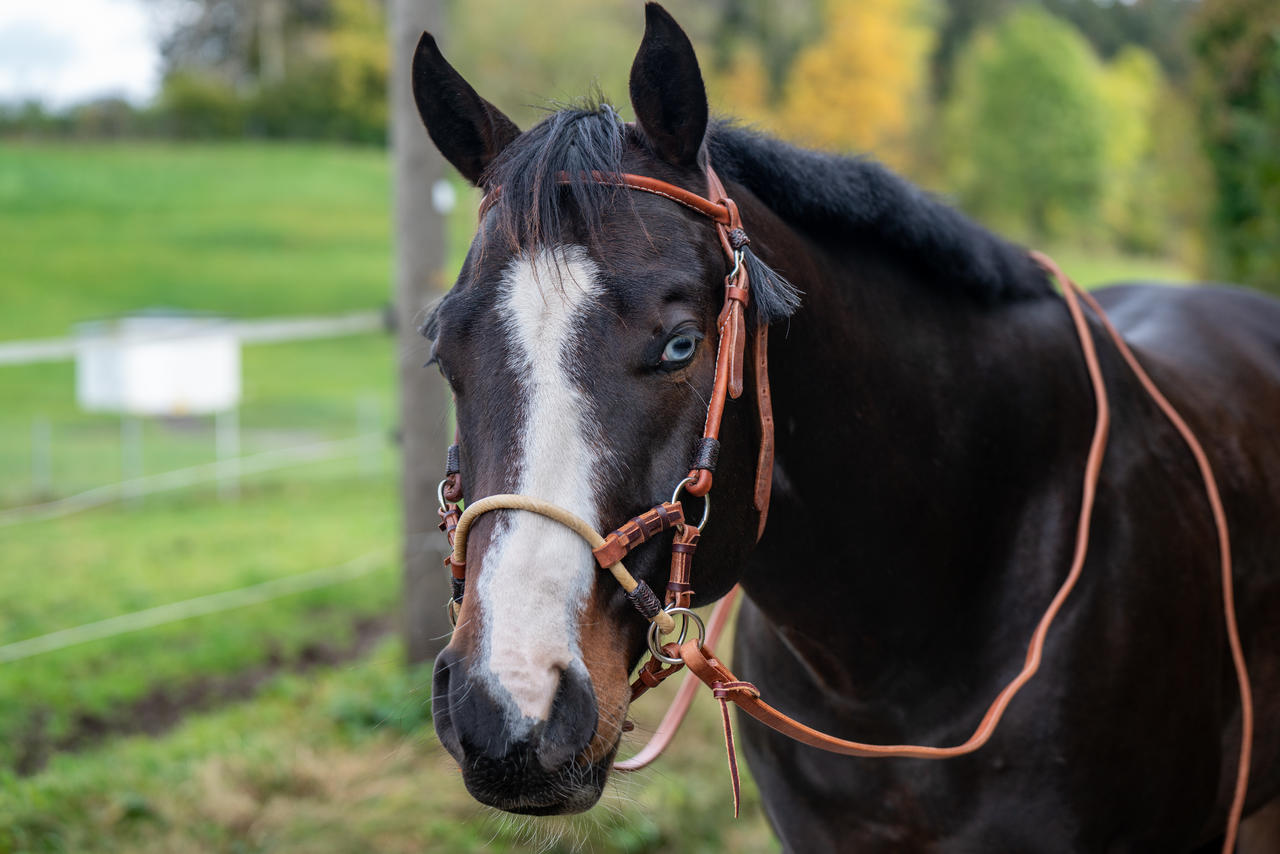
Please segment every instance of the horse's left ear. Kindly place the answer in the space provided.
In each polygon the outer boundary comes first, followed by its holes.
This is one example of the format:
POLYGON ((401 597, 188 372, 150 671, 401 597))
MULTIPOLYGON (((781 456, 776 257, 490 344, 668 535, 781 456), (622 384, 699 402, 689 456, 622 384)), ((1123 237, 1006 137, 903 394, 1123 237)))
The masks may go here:
POLYGON ((664 160, 679 167, 697 166, 697 157, 708 125, 708 106, 705 88, 693 47, 686 34, 666 10, 656 3, 646 3, 646 30, 630 72, 630 97, 638 125, 656 154, 664 160))

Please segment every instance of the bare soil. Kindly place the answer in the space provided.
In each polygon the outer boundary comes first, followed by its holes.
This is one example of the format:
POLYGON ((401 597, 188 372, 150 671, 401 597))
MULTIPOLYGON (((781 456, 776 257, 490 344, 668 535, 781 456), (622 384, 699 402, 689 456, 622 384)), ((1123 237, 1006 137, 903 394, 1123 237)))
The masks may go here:
POLYGON ((253 697, 269 678, 284 672, 299 673, 356 659, 368 654, 376 643, 391 631, 394 620, 388 615, 360 619, 353 624, 354 640, 345 646, 317 642, 306 645, 294 656, 287 659, 277 652, 270 654, 263 665, 230 675, 205 677, 182 683, 157 686, 141 697, 105 715, 91 712, 76 713, 69 732, 54 738, 48 731, 49 710, 42 708, 31 709, 27 726, 19 735, 15 772, 21 776, 30 776, 40 771, 56 753, 84 751, 112 736, 137 734, 157 735, 174 727, 188 715, 253 697))

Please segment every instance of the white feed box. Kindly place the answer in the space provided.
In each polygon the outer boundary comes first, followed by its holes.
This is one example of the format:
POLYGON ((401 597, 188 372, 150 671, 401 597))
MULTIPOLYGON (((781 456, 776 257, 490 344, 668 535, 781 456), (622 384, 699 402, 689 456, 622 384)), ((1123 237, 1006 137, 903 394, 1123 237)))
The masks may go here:
POLYGON ((241 398, 241 365, 239 341, 231 324, 221 318, 155 313, 80 324, 76 328, 77 349, 76 380, 78 402, 85 410, 145 416, 170 416, 208 414, 235 408, 241 398))

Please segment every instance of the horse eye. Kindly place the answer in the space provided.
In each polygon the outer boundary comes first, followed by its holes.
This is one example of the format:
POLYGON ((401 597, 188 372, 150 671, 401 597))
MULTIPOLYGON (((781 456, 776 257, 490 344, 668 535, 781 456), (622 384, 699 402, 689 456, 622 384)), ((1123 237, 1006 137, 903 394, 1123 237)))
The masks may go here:
POLYGON ((691 359, 696 349, 697 341, 693 336, 686 334, 679 334, 672 337, 667 343, 661 357, 664 367, 674 367, 691 359))

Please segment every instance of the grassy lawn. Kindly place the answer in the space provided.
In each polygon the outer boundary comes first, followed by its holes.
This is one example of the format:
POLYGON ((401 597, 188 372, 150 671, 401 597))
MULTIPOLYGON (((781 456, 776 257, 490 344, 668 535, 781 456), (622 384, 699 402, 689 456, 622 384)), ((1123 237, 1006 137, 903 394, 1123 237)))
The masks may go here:
MULTIPOLYGON (((231 313, 240 316, 328 313, 375 308, 387 302, 390 291, 390 179, 386 152, 380 149, 291 144, 176 145, 159 143, 30 145, 6 141, 0 148, 0 244, 5 250, 0 276, 0 340, 65 335, 75 322, 151 306, 231 313)), ((474 192, 460 187, 450 256, 460 260, 474 224, 474 192)))
POLYGON ((389 478, 366 479, 334 472, 330 477, 248 483, 239 502, 222 502, 210 491, 194 491, 147 502, 140 509, 121 504, 71 517, 19 526, 0 532, 4 557, 0 564, 0 645, 138 610, 264 582, 370 555, 377 571, 343 583, 221 613, 150 628, 0 664, 0 767, 33 768, 49 753, 75 744, 98 728, 131 727, 130 716, 145 714, 141 706, 200 692, 204 683, 262 666, 286 664, 343 650, 353 645, 357 623, 392 614, 399 591, 393 550, 398 524, 389 478))
MULTIPOLYGON (((399 591, 393 558, 398 526, 393 453, 388 441, 374 439, 371 453, 245 477, 239 502, 220 501, 215 484, 208 483, 56 519, 0 527, 0 645, 131 612, 331 566, 371 553, 379 554, 381 569, 359 579, 245 608, 132 633, 0 665, 0 767, 29 767, 101 723, 112 728, 160 692, 170 697, 184 697, 209 682, 268 665, 284 665, 351 646, 357 623, 393 614, 399 591)), ((377 412, 376 429, 389 434, 393 407, 391 338, 372 336, 252 346, 244 352, 243 451, 250 453, 357 434, 359 404, 377 412)), ((78 414, 70 398, 71 368, 66 363, 0 368, 0 397, 14 404, 0 415, 0 503, 30 500, 28 426, 38 412, 54 425, 55 488, 63 494, 113 481, 120 477, 119 419, 78 414)), ((144 449, 146 470, 153 472, 213 460, 213 441, 206 424, 147 422, 144 449)))
MULTIPOLYGON (((244 690, 273 669, 348 653, 371 625, 388 626, 398 598, 395 550, 398 533, 394 451, 385 439, 369 443, 360 455, 245 477, 239 502, 222 501, 209 483, 56 519, 0 527, 0 646, 102 619, 295 575, 372 553, 375 571, 334 586, 0 664, 0 768, 35 767, 62 748, 90 745, 98 732, 152 726, 148 714, 167 705, 205 705, 244 690)), ((0 272, 0 339, 64 335, 80 319, 159 305, 247 316, 377 309, 389 294, 388 175, 383 151, 319 146, 7 145, 0 149, 0 240, 6 260, 0 272)), ((372 334, 337 339, 248 346, 243 353, 242 454, 253 454, 374 432, 388 437, 394 424, 394 340, 372 334)), ((113 483, 122 476, 120 418, 81 413, 74 400, 74 366, 64 362, 0 368, 0 510, 113 483), (35 424, 48 424, 52 451, 51 491, 34 494, 31 435, 35 424)), ((211 462, 215 452, 210 418, 145 421, 142 470, 149 474, 211 462)))
MULTIPOLYGON (((633 775, 616 775, 599 808, 579 817, 519 820, 483 809, 466 793, 456 769, 430 733, 428 672, 404 673, 398 646, 390 641, 364 662, 318 674, 274 678, 257 699, 192 719, 161 739, 123 738, 92 754, 58 756, 43 773, 23 779, 0 775, 0 852, 270 852, 308 854, 351 854, 355 852, 606 851, 635 852, 770 852, 778 849, 762 818, 757 791, 745 775, 742 817, 734 821, 716 703, 702 696, 671 750, 657 765, 633 775)), ((678 680, 673 680, 637 707, 637 733, 652 730, 678 680)))
POLYGON ((5 146, 0 151, 0 245, 6 246, 0 339, 66 334, 73 322, 149 305, 261 315, 343 311, 377 306, 387 300, 389 275, 388 175, 385 154, 381 150, 283 145, 187 146, 133 143, 125 145, 5 146))

